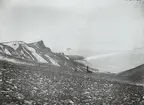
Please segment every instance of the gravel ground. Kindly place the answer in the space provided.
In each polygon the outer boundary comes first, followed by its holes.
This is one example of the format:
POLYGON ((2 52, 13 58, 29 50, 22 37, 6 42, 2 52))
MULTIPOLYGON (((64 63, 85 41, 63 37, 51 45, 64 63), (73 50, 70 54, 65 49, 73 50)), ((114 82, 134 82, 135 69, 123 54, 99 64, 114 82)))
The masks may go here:
POLYGON ((83 76, 83 74, 76 75, 68 73, 58 72, 53 72, 52 70, 36 69, 26 69, 18 68, 14 67, 16 68, 9 68, 2 72, 2 68, 0 74, 1 75, 0 80, 0 105, 144 105, 144 88, 143 86, 139 86, 121 83, 116 82, 112 82, 102 79, 96 79, 92 78, 89 76, 83 76))

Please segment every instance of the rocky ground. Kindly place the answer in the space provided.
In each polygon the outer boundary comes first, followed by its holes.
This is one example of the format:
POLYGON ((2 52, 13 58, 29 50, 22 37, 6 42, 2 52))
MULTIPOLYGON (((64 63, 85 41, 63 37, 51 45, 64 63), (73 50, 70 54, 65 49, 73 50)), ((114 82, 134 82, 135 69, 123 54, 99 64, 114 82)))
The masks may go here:
POLYGON ((83 76, 85 75, 78 73, 81 75, 75 75, 72 73, 55 72, 52 70, 36 68, 38 69, 31 69, 33 68, 24 69, 15 67, 13 68, 0 69, 0 76, 1 74, 0 81, 0 105, 144 105, 144 87, 142 86, 131 85, 122 83, 115 82, 111 82, 103 79, 98 79, 92 78, 89 76, 83 76))

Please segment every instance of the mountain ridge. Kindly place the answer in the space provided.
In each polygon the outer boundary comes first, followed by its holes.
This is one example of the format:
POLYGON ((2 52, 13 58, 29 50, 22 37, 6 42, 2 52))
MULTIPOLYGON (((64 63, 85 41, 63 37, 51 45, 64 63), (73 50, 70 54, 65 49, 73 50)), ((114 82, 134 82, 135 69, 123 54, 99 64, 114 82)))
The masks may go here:
POLYGON ((48 46, 47 48, 42 40, 39 41, 31 43, 26 43, 22 41, 16 41, 6 42, 0 43, 0 60, 10 61, 14 63, 18 62, 16 63, 24 62, 25 59, 25 64, 27 64, 27 62, 40 63, 51 64, 55 66, 64 66, 72 69, 74 70, 78 69, 77 70, 83 69, 85 66, 85 65, 72 59, 68 56, 63 53, 58 53, 52 52, 52 51, 48 46))

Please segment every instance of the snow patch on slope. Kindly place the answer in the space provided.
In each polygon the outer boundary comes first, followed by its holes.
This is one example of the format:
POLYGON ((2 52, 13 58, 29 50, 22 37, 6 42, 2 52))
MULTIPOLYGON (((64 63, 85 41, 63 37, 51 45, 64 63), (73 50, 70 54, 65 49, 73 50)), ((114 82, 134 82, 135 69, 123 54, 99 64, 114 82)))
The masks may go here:
POLYGON ((21 64, 34 65, 29 63, 23 62, 21 62, 15 59, 11 58, 10 58, 3 56, 0 55, 0 60, 2 60, 15 63, 17 64, 21 64))
POLYGON ((59 66, 60 66, 57 62, 47 55, 44 55, 49 58, 49 59, 54 65, 59 66))
POLYGON ((11 47, 16 50, 19 46, 19 44, 23 43, 21 42, 7 42, 3 43, 3 44, 11 47))
POLYGON ((93 56, 87 57, 86 60, 89 60, 87 61, 94 59, 107 57, 119 54, 121 53, 112 53, 110 54, 105 54, 93 56))
POLYGON ((69 59, 66 55, 65 58, 69 60, 69 59))
POLYGON ((3 45, 0 45, 1 48, 3 48, 3 45))
POLYGON ((27 46, 26 47, 27 49, 32 52, 32 53, 36 58, 39 62, 47 63, 47 61, 39 55, 37 54, 34 48, 27 46))
POLYGON ((9 55, 11 55, 11 53, 6 49, 5 48, 5 53, 9 55))
MULTIPOLYGON (((24 49, 22 50, 26 52, 26 54, 30 55, 28 57, 32 59, 33 60, 35 60, 31 54, 28 53, 30 52, 27 52, 27 51, 24 47, 21 49, 24 49)), ((24 54, 26 56, 24 52, 22 52, 22 54, 24 54)))

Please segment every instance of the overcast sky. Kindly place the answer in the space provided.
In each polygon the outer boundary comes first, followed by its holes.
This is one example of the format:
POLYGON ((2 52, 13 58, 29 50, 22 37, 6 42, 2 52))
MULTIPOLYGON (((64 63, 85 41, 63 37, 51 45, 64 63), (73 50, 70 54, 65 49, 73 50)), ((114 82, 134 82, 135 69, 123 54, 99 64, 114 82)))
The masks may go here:
POLYGON ((44 41, 46 45, 53 49, 55 51, 64 51, 64 49, 69 48, 77 50, 82 53, 84 51, 90 54, 94 52, 100 51, 109 50, 114 52, 120 50, 131 50, 131 49, 144 46, 144 25, 143 10, 140 3, 133 2, 128 2, 124 0, 10 0, 4 0, 3 5, 1 10, 0 26, 0 42, 7 41, 21 40, 27 42, 32 42, 40 40, 44 41))

